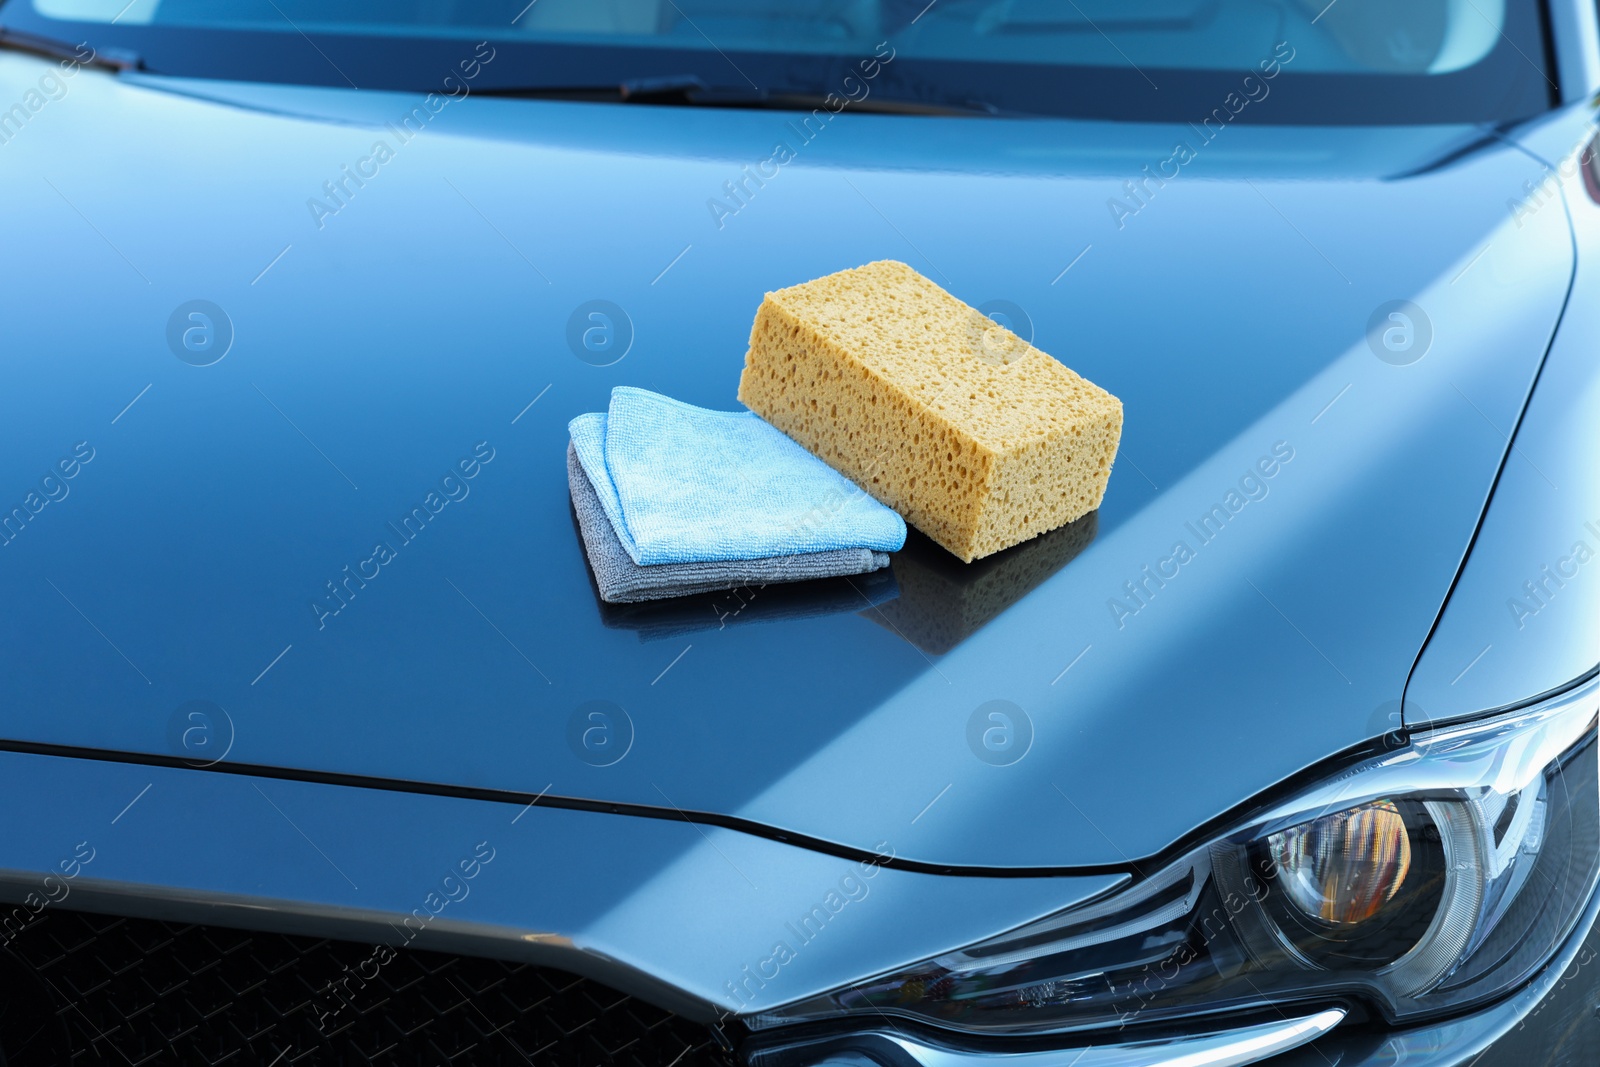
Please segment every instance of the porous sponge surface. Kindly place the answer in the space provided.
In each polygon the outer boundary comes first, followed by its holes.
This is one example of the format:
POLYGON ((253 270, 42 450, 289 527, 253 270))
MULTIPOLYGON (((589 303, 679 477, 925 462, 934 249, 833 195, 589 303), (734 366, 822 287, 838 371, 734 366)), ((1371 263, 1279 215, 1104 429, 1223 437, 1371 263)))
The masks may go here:
POLYGON ((1121 401, 957 299, 904 263, 880 261, 767 294, 757 313, 739 389, 739 400, 861 486, 956 556, 970 562, 1072 521, 1100 506, 1122 431, 1121 401))

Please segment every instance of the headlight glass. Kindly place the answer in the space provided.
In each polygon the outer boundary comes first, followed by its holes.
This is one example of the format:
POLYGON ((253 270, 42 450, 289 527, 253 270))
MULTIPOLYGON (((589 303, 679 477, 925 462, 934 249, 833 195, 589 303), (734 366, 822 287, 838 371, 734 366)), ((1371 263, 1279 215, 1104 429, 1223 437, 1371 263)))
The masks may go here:
POLYGON ((1052 1033, 1334 998, 1363 1001, 1391 1022, 1409 1021, 1469 1007, 1511 992, 1546 962, 1571 932, 1600 878, 1600 770, 1597 766, 1596 682, 1554 700, 1485 722, 1415 733, 1404 747, 1367 760, 1279 804, 1113 896, 1065 911, 996 938, 749 1020, 754 1029, 858 1014, 877 1021, 892 1016, 971 1033, 1052 1033))
POLYGON ((1334 928, 1354 928, 1371 922, 1407 884, 1412 866, 1411 829, 1395 801, 1381 800, 1309 822, 1269 836, 1266 841, 1270 861, 1276 866, 1285 895, 1299 913, 1334 928))

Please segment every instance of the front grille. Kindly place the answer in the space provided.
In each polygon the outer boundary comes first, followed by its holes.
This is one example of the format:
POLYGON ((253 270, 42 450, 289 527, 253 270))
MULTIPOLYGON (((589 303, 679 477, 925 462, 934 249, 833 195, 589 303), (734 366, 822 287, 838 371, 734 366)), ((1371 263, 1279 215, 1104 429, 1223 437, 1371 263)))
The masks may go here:
POLYGON ((538 1065, 542 1067, 731 1067, 710 1030, 587 979, 546 968, 405 949, 385 950, 357 943, 96 915, 48 909, 12 940, 0 963, 0 1067, 135 1065, 427 1065, 538 1065))

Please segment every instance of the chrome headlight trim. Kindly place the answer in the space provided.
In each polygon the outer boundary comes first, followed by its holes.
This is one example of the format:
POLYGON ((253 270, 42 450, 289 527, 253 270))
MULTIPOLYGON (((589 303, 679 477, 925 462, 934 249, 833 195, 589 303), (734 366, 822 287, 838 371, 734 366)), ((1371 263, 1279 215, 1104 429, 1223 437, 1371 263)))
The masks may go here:
POLYGON ((790 1067, 796 1063, 825 1067, 993 1067, 999 1063, 1009 1067, 1175 1067, 1242 1067, 1317 1040, 1345 1019, 1345 1009, 1333 1008, 1302 1016, 1206 1032, 1094 1045, 1077 1051, 1053 1049, 1003 1053, 963 1049, 888 1030, 875 1030, 844 1037, 824 1038, 790 1045, 748 1050, 752 1067, 790 1067))

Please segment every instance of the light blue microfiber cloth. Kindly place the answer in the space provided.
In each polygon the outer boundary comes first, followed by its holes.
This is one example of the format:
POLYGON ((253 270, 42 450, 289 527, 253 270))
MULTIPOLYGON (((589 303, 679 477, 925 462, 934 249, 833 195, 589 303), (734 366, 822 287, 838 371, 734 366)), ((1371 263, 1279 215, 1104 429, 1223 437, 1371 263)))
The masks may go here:
POLYGON ((905 544, 906 526, 902 518, 754 413, 706 410, 635 387, 616 387, 607 412, 582 415, 568 423, 573 447, 626 551, 640 565, 752 559, 851 548, 895 552, 905 544))

